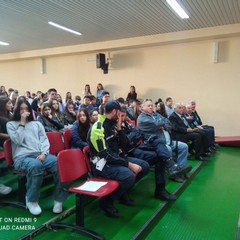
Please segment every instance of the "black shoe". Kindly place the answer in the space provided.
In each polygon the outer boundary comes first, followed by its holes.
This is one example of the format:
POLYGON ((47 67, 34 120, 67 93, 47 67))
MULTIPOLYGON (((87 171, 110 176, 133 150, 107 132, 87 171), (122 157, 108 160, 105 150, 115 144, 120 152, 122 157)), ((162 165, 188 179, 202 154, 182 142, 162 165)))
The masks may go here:
POLYGON ((119 211, 117 211, 119 210, 115 208, 112 202, 105 200, 105 198, 101 198, 99 204, 100 208, 104 211, 107 216, 117 218, 121 216, 119 211))
POLYGON ((208 159, 202 156, 198 156, 200 157, 197 157, 194 159, 204 162, 208 161, 206 160, 208 159))
POLYGON ((201 155, 204 157, 210 157, 212 154, 210 152, 206 152, 201 155))
POLYGON ((124 193, 119 200, 120 203, 128 206, 135 206, 135 201, 129 198, 128 194, 126 193, 124 193))
POLYGON ((183 183, 185 179, 184 179, 181 177, 177 177, 173 178, 168 178, 171 180, 176 182, 183 183))
POLYGON ((175 178, 187 173, 191 171, 192 167, 191 165, 180 165, 182 166, 175 164, 173 166, 167 169, 168 175, 169 173, 169 178, 175 178))
POLYGON ((155 197, 161 200, 166 201, 173 201, 177 199, 177 197, 173 194, 169 193, 167 190, 163 189, 160 190, 155 192, 155 197))
POLYGON ((212 149, 211 150, 214 154, 217 150, 218 149, 214 146, 212 146, 208 149, 212 149))

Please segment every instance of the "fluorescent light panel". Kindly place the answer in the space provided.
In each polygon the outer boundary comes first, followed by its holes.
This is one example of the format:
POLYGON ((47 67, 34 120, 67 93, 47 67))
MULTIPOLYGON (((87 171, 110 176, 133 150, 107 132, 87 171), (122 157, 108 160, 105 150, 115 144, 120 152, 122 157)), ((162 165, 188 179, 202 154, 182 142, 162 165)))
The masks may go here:
POLYGON ((48 23, 53 26, 61 29, 72 33, 78 35, 83 35, 81 33, 71 29, 58 24, 51 21, 48 22, 48 23))
POLYGON ((166 0, 167 2, 178 15, 183 19, 189 18, 189 16, 187 14, 178 3, 176 0, 166 0))
POLYGON ((1 41, 0 40, 0 45, 8 46, 9 44, 9 43, 1 41))

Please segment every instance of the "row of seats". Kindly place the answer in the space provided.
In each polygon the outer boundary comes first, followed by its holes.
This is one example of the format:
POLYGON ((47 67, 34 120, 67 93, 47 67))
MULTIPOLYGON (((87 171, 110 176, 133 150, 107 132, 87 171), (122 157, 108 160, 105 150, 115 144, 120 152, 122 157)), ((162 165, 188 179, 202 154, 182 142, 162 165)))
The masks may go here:
MULTIPOLYGON (((70 228, 88 235, 95 239, 103 239, 103 237, 97 233, 84 227, 84 204, 82 199, 84 195, 96 197, 103 197, 109 194, 115 190, 119 185, 118 181, 100 178, 92 177, 91 172, 91 167, 89 155, 89 147, 85 147, 83 151, 79 149, 70 149, 71 130, 68 129, 63 133, 64 143, 62 139, 62 134, 58 132, 47 132, 46 134, 48 138, 50 143, 50 147, 49 151, 51 155, 52 154, 57 155, 58 172, 60 181, 62 183, 70 183, 75 181, 85 176, 88 176, 87 180, 76 185, 70 187, 68 191, 76 194, 76 224, 68 224, 59 222, 55 222, 48 225, 50 229, 61 228, 70 228), (93 182, 103 182, 106 184, 95 191, 80 189, 79 188, 90 181, 93 182)), ((25 208, 26 180, 26 172, 22 172, 14 170, 13 169, 13 173, 18 175, 18 202, 8 201, 1 200, 1 203, 15 205, 20 206, 25 208)), ((6 163, 8 167, 12 167, 14 163, 12 157, 11 142, 10 138, 4 142, 4 152, 6 163)), ((45 171, 45 175, 48 175, 49 173, 45 171)))

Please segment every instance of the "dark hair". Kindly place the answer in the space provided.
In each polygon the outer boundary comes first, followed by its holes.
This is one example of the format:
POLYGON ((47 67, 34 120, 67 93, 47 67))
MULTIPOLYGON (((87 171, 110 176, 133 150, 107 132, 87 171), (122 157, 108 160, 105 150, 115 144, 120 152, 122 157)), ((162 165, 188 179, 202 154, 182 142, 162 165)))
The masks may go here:
POLYGON ((164 102, 160 102, 162 101, 158 102, 157 101, 156 107, 158 103, 159 105, 160 103, 160 110, 158 111, 155 112, 162 114, 161 115, 167 118, 168 117, 165 106, 164 102))
POLYGON ((124 98, 120 97, 116 100, 120 103, 123 104, 124 104, 125 101, 124 98))
POLYGON ((136 91, 136 90, 135 86, 130 86, 131 89, 132 87, 135 93, 136 91))
POLYGON ((99 110, 98 109, 94 109, 89 112, 89 116, 92 117, 93 113, 94 111, 95 113, 95 111, 99 113, 99 110))
POLYGON ((172 98, 171 97, 167 97, 166 100, 166 102, 170 100, 172 100, 172 98))
POLYGON ((57 94, 57 90, 54 88, 50 88, 48 91, 48 93, 52 92, 56 92, 57 94))
POLYGON ((110 95, 110 93, 109 92, 104 90, 102 93, 102 98, 104 95, 108 95, 106 94, 110 95))
POLYGON ((9 98, 5 96, 0 96, 0 117, 7 119, 11 118, 10 117, 9 115, 11 113, 7 110, 6 109, 6 105, 10 100, 11 102, 10 98, 9 98))
POLYGON ((31 106, 28 101, 24 98, 20 98, 17 103, 16 107, 13 114, 12 120, 15 121, 20 121, 21 119, 20 108, 22 104, 26 104, 28 108, 28 110, 30 113, 29 117, 27 119, 30 123, 30 121, 34 121, 33 112, 31 106))
POLYGON ((42 104, 41 111, 42 115, 44 115, 43 112, 44 114, 44 109, 47 107, 51 109, 51 113, 52 111, 52 110, 51 106, 49 102, 45 102, 42 104))
POLYGON ((78 124, 78 131, 80 138, 84 141, 86 141, 87 137, 88 131, 89 130, 91 125, 90 118, 88 111, 85 109, 79 109, 77 113, 77 117, 76 117, 78 124), (82 111, 86 116, 86 121, 85 123, 81 123, 79 120, 79 116, 82 111))

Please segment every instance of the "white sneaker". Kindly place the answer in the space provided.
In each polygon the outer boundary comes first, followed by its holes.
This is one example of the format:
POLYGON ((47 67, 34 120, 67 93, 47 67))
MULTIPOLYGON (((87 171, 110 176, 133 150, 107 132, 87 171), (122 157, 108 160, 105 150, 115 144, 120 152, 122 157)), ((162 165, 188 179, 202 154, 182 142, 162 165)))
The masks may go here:
POLYGON ((31 214, 36 215, 42 214, 41 213, 42 211, 39 205, 38 206, 38 202, 28 202, 27 197, 26 198, 26 208, 28 208, 31 214))
POLYGON ((12 188, 4 185, 5 184, 0 184, 0 194, 6 195, 9 194, 12 190, 12 188))
POLYGON ((62 202, 54 201, 53 213, 61 213, 63 211, 62 202))

